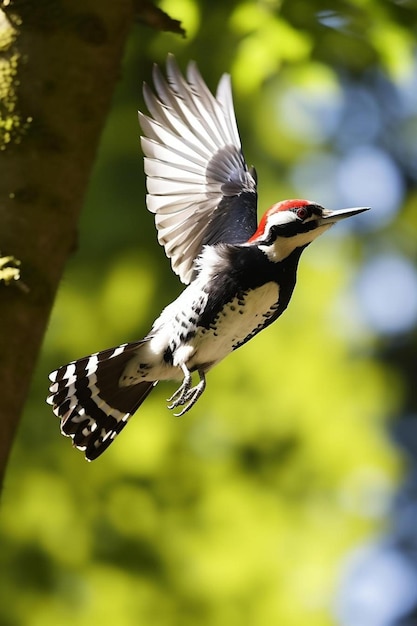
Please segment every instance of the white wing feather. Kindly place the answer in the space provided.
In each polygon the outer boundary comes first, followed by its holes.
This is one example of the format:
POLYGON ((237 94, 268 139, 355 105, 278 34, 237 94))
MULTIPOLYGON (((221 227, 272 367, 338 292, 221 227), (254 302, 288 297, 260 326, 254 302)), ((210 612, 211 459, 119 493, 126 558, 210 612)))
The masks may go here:
POLYGON ((248 170, 241 151, 241 145, 235 117, 229 76, 224 74, 218 86, 216 97, 210 92, 194 63, 190 63, 187 70, 187 81, 181 74, 172 55, 169 55, 167 63, 167 82, 155 66, 154 75, 156 97, 146 85, 144 91, 145 100, 151 116, 139 113, 140 121, 144 135, 141 139, 147 179, 147 208, 154 214, 159 240, 171 262, 174 271, 185 284, 192 280, 195 259, 200 253, 210 220, 225 194, 225 184, 238 180, 240 190, 256 191, 256 182, 248 170), (217 163, 214 158, 221 149, 225 152, 217 163))

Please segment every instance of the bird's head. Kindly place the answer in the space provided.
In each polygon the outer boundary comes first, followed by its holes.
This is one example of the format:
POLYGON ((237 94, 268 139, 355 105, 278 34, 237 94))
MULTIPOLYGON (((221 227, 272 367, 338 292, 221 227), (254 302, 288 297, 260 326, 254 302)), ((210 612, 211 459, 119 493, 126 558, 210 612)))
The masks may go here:
POLYGON ((283 201, 273 205, 263 216, 255 233, 248 241, 246 245, 257 245, 272 261, 279 262, 286 258, 297 248, 304 248, 336 222, 368 210, 368 207, 359 207, 332 211, 328 210, 313 202, 302 199, 292 199, 283 201))

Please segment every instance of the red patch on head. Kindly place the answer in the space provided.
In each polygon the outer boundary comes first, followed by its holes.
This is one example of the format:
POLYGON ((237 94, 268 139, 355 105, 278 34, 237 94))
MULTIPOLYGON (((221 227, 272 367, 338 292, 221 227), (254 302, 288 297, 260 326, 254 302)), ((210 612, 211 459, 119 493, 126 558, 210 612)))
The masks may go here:
POLYGON ((289 199, 291 200, 286 200, 278 203, 272 206, 267 212, 268 214, 277 212, 278 211, 283 211, 310 205, 312 202, 308 200, 302 199, 289 199))
POLYGON ((265 230, 267 219, 268 221, 269 216, 281 211, 286 211, 297 208, 305 206, 312 204, 312 202, 304 199, 291 199, 282 201, 271 206, 265 213, 261 219, 259 223, 258 227, 256 231, 248 241, 249 242, 254 241, 262 236, 265 230))

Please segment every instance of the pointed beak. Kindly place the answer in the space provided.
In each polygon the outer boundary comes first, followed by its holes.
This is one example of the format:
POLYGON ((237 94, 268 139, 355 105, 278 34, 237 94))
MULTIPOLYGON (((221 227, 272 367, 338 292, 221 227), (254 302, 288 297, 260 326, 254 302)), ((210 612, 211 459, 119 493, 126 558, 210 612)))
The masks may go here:
POLYGON ((319 225, 329 225, 335 223, 344 219, 361 213, 370 209, 370 207, 356 207, 354 208, 350 208, 338 210, 333 211, 325 209, 323 211, 322 216, 319 221, 319 225))

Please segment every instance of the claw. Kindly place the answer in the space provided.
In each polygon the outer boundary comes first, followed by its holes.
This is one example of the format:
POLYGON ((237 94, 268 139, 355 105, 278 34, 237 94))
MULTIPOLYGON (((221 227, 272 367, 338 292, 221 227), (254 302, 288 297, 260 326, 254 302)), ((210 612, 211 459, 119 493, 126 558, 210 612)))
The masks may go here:
POLYGON ((182 383, 178 389, 174 393, 171 397, 166 400, 172 404, 168 404, 168 409, 172 409, 180 405, 183 405, 186 400, 184 399, 190 391, 192 381, 192 377, 190 372, 184 363, 181 367, 184 374, 184 378, 182 383))
POLYGON ((184 373, 184 378, 181 385, 167 401, 172 403, 168 405, 168 409, 173 409, 179 406, 185 407, 178 413, 174 414, 176 417, 180 417, 190 410, 201 396, 205 389, 206 385, 205 375, 203 371, 199 370, 200 382, 194 387, 191 386, 192 380, 191 374, 184 363, 181 367, 184 373))
POLYGON ((178 413, 174 413, 175 417, 180 417, 190 410, 201 396, 205 389, 206 385, 206 381, 205 377, 204 372, 199 372, 200 378, 200 382, 196 386, 191 388, 185 395, 182 403, 187 405, 178 413))

